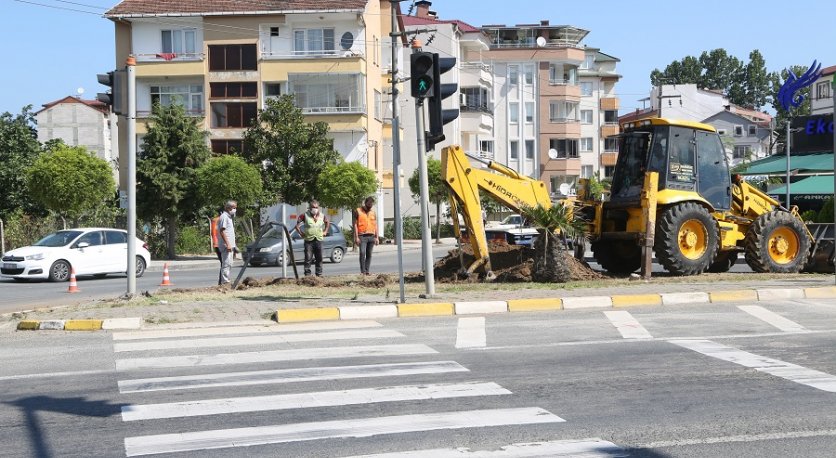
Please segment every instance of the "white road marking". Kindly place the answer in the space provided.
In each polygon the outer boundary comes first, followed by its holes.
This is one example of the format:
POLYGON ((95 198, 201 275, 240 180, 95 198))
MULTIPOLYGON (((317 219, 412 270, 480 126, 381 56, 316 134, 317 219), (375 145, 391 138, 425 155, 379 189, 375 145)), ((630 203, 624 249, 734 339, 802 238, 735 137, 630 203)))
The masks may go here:
POLYGON ((715 358, 747 367, 797 383, 805 385, 828 392, 836 392, 836 377, 826 373, 775 359, 761 356, 708 340, 671 340, 672 343, 715 358))
POLYGON ((808 330, 805 327, 771 311, 768 310, 760 306, 738 306, 739 309, 769 324, 782 331, 789 332, 803 332, 808 330))
POLYGON ((603 311, 605 315, 621 334, 626 339, 653 339, 652 335, 627 311, 603 311))
POLYGON ((93 375, 105 374, 112 373, 112 370, 88 370, 84 371, 53 372, 45 373, 26 374, 9 376, 0 376, 0 381, 20 380, 42 378, 46 378, 55 377, 60 378, 76 376, 93 375))
POLYGON ((617 458, 630 456, 628 452, 612 443, 598 438, 577 440, 560 440, 543 442, 519 443, 504 446, 497 450, 472 450, 466 447, 398 452, 348 457, 349 458, 420 458, 430 456, 434 458, 501 458, 505 457, 530 458, 568 457, 575 458, 617 458))
POLYGON ((122 420, 126 421, 203 416, 236 413, 308 408, 342 406, 389 402, 503 395, 512 393, 494 382, 467 382, 466 383, 393 386, 329 391, 216 399, 140 405, 128 405, 122 407, 122 420))
POLYGON ((120 371, 137 369, 206 366, 216 365, 261 363, 283 361, 294 361, 359 357, 373 357, 422 354, 434 354, 438 352, 427 346, 420 344, 405 344, 401 345, 386 345, 345 347, 313 348, 220 354, 210 355, 191 355, 167 357, 157 357, 118 359, 115 363, 116 369, 120 371))
POLYGON ((811 430, 809 431, 800 431, 776 433, 770 433, 743 435, 712 437, 692 439, 687 439, 671 441, 661 441, 644 444, 639 444, 635 447, 645 449, 709 444, 718 444, 738 442, 750 442, 772 440, 781 440, 820 437, 829 437, 836 436, 836 430, 811 430))
POLYGON ((458 319, 456 344, 456 348, 477 348, 486 346, 486 340, 485 317, 466 317, 458 319))
POLYGON ((423 374, 436 374, 454 372, 468 372, 468 369, 453 361, 440 361, 438 362, 421 362, 329 367, 321 367, 209 374, 139 379, 119 381, 118 385, 121 393, 128 393, 173 390, 190 390, 199 388, 291 383, 297 382, 379 377, 390 377, 423 374))
POLYGON ((165 340, 142 341, 118 343, 114 343, 114 352, 123 352, 174 349, 188 349, 258 345, 283 344, 294 342, 304 342, 359 339, 371 339, 404 337, 402 333, 392 330, 380 329, 366 330, 342 330, 338 331, 276 335, 245 336, 237 337, 213 337, 197 339, 165 340))
POLYGON ((353 419, 230 429, 131 437, 125 439, 126 455, 130 456, 203 450, 339 438, 369 437, 378 435, 451 429, 564 422, 565 420, 541 408, 512 408, 508 409, 491 409, 353 419))
POLYGON ((122 332, 114 332, 112 336, 114 341, 148 339, 190 337, 246 334, 269 333, 281 333, 346 329, 357 329, 377 327, 383 327, 380 323, 373 321, 359 320, 357 321, 333 321, 318 323, 299 323, 279 325, 266 325, 188 328, 184 329, 160 329, 140 331, 122 332))
POLYGON ((5 329, 10 327, 15 323, 12 321, 6 321, 8 322, 0 323, 0 329, 5 329))

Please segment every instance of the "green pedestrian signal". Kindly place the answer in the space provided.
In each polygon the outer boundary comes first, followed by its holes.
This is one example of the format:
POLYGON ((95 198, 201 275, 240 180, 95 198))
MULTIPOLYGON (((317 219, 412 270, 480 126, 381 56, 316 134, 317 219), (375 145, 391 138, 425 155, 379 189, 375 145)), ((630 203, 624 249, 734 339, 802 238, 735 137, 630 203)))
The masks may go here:
POLYGON ((411 54, 410 60, 411 95, 416 98, 429 98, 432 94, 434 83, 434 67, 433 54, 426 52, 419 52, 411 54))

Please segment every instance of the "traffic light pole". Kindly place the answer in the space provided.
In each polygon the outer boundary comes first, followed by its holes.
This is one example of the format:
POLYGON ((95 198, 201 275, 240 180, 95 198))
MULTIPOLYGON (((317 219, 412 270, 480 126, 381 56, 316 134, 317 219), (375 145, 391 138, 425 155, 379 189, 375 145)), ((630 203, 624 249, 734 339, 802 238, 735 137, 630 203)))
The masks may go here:
POLYGON ((401 35, 398 31, 396 7, 398 0, 390 0, 391 16, 391 60, 392 126, 393 162, 394 221, 397 252, 399 279, 400 303, 405 303, 405 285, 403 263, 403 232, 400 195, 401 158, 399 121, 397 51, 398 39, 401 35))
POLYGON ((127 103, 126 128, 128 156, 127 161, 127 240, 127 296, 132 297, 136 295, 136 145, 136 78, 135 69, 136 61, 132 55, 126 60, 127 80, 127 103))
MULTIPOLYGON (((429 190, 425 141, 424 102, 424 98, 415 98, 417 142, 417 150, 419 162, 420 202, 422 237, 422 262, 425 280, 426 294, 429 297, 435 295, 435 288, 433 264, 431 232, 429 222, 429 190)), ((419 47, 414 42, 413 47, 413 53, 419 52, 419 47)))

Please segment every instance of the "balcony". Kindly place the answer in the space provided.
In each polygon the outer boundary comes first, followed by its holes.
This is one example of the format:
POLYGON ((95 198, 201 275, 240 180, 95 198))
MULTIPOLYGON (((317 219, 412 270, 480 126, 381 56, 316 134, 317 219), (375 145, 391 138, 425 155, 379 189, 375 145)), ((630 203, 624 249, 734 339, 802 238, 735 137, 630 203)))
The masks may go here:
POLYGON ((204 62, 205 57, 203 53, 159 53, 155 54, 137 54, 136 77, 188 76, 202 75, 205 73, 204 62))
MULTIPOLYGON (((206 117, 205 109, 191 109, 185 111, 186 117, 206 117)), ((136 114, 137 118, 149 118, 153 115, 151 110, 137 110, 136 114)))
POLYGON ((619 110, 619 99, 615 97, 602 97, 600 100, 600 108, 602 111, 611 110, 619 110))
POLYGON ((609 123, 601 126, 601 136, 604 138, 620 134, 619 133, 619 125, 616 123, 609 123))
POLYGON ((581 160, 578 158, 567 158, 549 159, 547 157, 543 165, 543 172, 557 172, 562 175, 579 175, 581 168, 581 160))
POLYGON ((605 152, 600 154, 600 158, 601 166, 615 166, 617 161, 618 153, 616 152, 605 152))

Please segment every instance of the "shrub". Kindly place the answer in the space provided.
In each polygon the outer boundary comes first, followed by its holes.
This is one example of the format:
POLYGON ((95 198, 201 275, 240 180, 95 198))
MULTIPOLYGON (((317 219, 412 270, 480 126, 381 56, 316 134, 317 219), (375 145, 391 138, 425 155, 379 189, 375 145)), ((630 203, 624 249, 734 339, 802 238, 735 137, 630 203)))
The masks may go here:
POLYGON ((818 215, 816 222, 821 223, 834 223, 834 202, 833 197, 829 197, 829 198, 825 200, 824 204, 818 215))
POLYGON ((181 228, 179 232, 176 244, 176 251, 178 255, 189 254, 205 254, 210 252, 208 226, 205 224, 200 228, 193 226, 186 226, 181 228))
POLYGON ((814 210, 806 210, 800 214, 802 221, 807 222, 816 221, 817 217, 817 212, 814 210))

